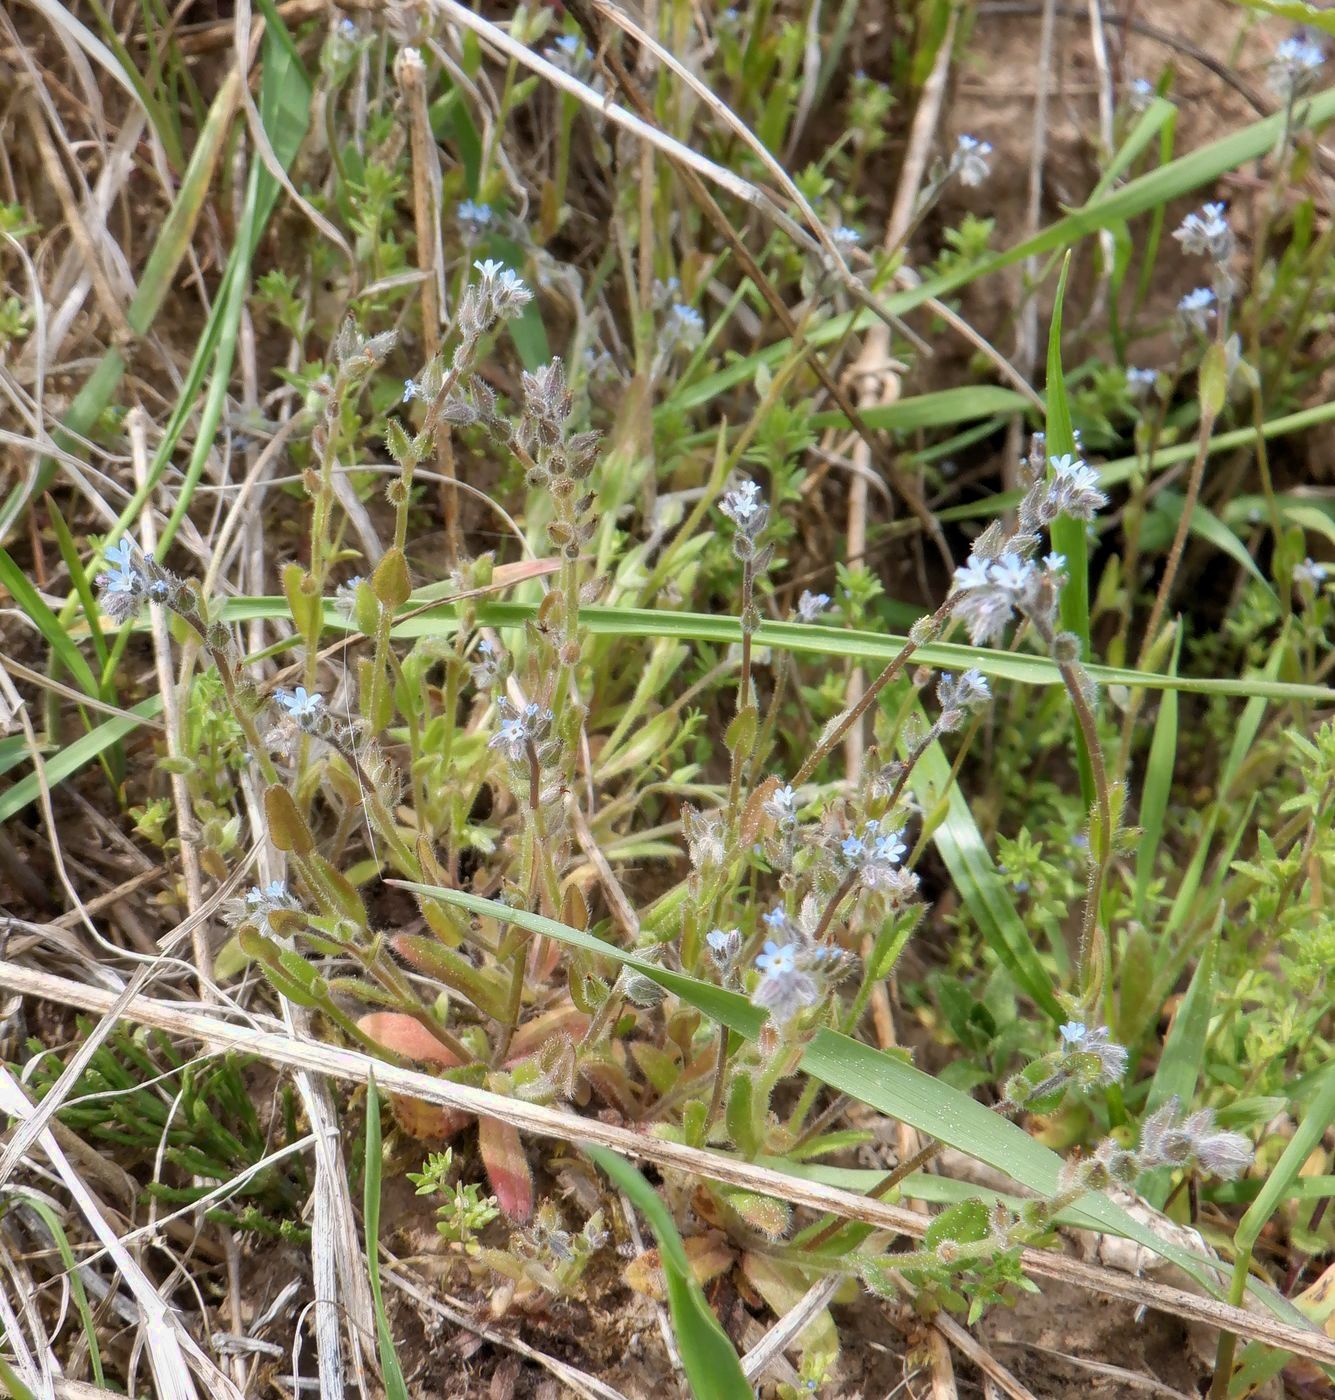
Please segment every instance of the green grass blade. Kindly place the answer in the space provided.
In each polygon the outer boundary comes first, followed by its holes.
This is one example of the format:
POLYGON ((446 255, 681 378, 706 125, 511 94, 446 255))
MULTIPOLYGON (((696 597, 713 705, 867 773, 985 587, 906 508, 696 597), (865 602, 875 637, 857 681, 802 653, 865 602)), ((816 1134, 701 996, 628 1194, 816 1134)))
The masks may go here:
MULTIPOLYGON (((1145 1110, 1148 1115, 1176 1095, 1184 1106, 1190 1107, 1195 1096, 1213 1005, 1217 939, 1212 938, 1200 960, 1170 1029, 1148 1094, 1145 1110)), ((1160 1168, 1143 1175, 1138 1187, 1142 1195, 1156 1208, 1162 1208, 1170 1191, 1172 1176, 1171 1168, 1160 1168)))
MULTIPOLYGON (((741 641, 739 619, 726 615, 590 605, 580 609, 580 623, 594 636, 675 638, 724 644, 741 641)), ((1234 678, 1188 677, 1139 672, 1125 667, 1093 666, 1086 668, 1096 683, 1159 690, 1324 704, 1335 704, 1335 691, 1327 687, 1258 677, 1234 678)), ((902 649, 905 636, 799 623, 763 622, 755 635, 755 645, 808 656, 858 659, 869 666, 884 665, 902 649)), ((914 658, 923 664, 952 671, 975 667, 993 679, 1038 686, 1061 685, 1058 669, 1048 658, 953 644, 936 643, 920 648, 914 658)), ((291 618, 286 599, 276 596, 229 598, 221 613, 230 622, 291 618)), ((459 624, 450 604, 395 625, 393 636, 404 639, 451 634, 459 624)), ((535 607, 522 604, 490 603, 476 605, 475 615, 480 624, 505 629, 522 628, 536 613, 535 607)), ((325 623, 333 631, 347 631, 348 624, 328 602, 325 623)))
MULTIPOLYGON (((1268 594, 1279 605, 1274 589, 1234 531, 1204 505, 1196 503, 1189 528, 1192 533, 1205 540, 1237 562, 1268 594)), ((1185 499, 1182 495, 1165 491, 1160 493, 1159 507, 1173 518, 1179 516, 1185 499)))
MULTIPOLYGON (((138 720, 127 717, 117 717, 104 722, 47 759, 44 765, 48 783, 53 787, 89 763, 138 727, 138 720)), ((34 772, 0 793, 0 824, 40 797, 38 775, 34 772)), ((149 718, 160 712, 162 705, 162 696, 155 694, 129 710, 128 715, 149 718)))
POLYGON ((1174 104, 1156 95, 1138 119, 1091 193, 1090 203, 1103 198, 1167 124, 1175 120, 1177 109, 1174 104))
POLYGON ((674 1335, 693 1394, 700 1400, 752 1400, 754 1393, 743 1372, 736 1352, 721 1327, 692 1272, 688 1258, 670 1212, 640 1172, 615 1153, 587 1143, 581 1148, 646 1217, 657 1239, 674 1335))
POLYGON ((925 751, 913 771, 910 784, 924 813, 932 815, 943 800, 947 803, 946 815, 933 830, 932 840, 949 871, 954 884, 987 943, 1021 989, 1056 1023, 1067 1019, 1053 992, 1051 977, 1046 973, 1027 931, 1016 910, 979 831, 968 802, 957 782, 951 780, 951 765, 939 743, 934 743, 925 751))
POLYGON ((367 1084, 363 1210, 368 1273, 375 1314, 379 1360, 387 1400, 410 1400, 384 1307, 378 1256, 378 1240, 381 1199, 382 1145, 379 1093, 372 1073, 367 1084))
POLYGON ((43 1221, 53 1240, 65 1271, 71 1294, 87 1342, 89 1361, 95 1384, 100 1387, 105 1386, 105 1380, 96 1325, 76 1259, 59 1217, 44 1199, 19 1190, 14 1198, 23 1200, 43 1221))
MULTIPOLYGON (((1163 832, 1176 761, 1179 705, 1177 691, 1165 690, 1160 701, 1142 789, 1139 813, 1141 836, 1137 849, 1134 906, 1136 919, 1144 921, 1147 897, 1163 832)), ((1180 626, 1175 633, 1174 648, 1169 664, 1169 674, 1177 674, 1182 636, 1180 626)))
MULTIPOLYGON (((257 155, 252 161, 241 224, 228 261, 224 282, 194 353, 181 392, 145 478, 124 509, 111 536, 115 539, 135 522, 170 461, 180 437, 194 412, 206 375, 210 381, 192 454, 172 513, 158 545, 164 553, 191 503, 225 405, 250 267, 281 187, 257 155)), ((308 128, 312 85, 280 17, 268 7, 266 19, 259 111, 275 156, 284 169, 290 168, 308 128)))
MULTIPOLYGON (((48 515, 56 535, 57 543, 62 559, 70 573, 71 580, 89 628, 91 641, 100 669, 107 665, 108 649, 98 621, 100 614, 89 578, 72 535, 54 499, 47 495, 45 502, 48 515)), ((116 692, 108 687, 101 691, 102 698, 112 700, 116 692)))
MULTIPOLYGON (((879 430, 905 432, 944 427, 999 415, 1011 415, 1028 411, 1032 406, 1030 400, 1016 391, 993 385, 981 385, 935 391, 898 400, 891 404, 867 407, 859 412, 867 426, 879 430)), ((839 411, 822 411, 810 416, 811 425, 816 428, 846 426, 847 418, 839 411)), ((690 391, 683 397, 690 398, 690 391)))
POLYGON ((4 549, 0 547, 0 585, 8 590, 18 605, 39 629, 61 666, 90 698, 100 698, 101 689, 86 660, 56 616, 46 604, 23 572, 4 549))
MULTIPOLYGON (((1327 403, 1272 419, 1262 425, 1261 436, 1267 440, 1299 432, 1335 419, 1335 400, 1327 403)), ((1019 491, 992 494, 981 500, 943 508, 936 513, 939 520, 948 522, 994 516, 1017 505, 1022 495, 1019 491)), ((1207 449, 1209 455, 1254 446, 1257 435, 1255 429, 1249 427, 1211 436, 1207 449)), ((1194 458, 1198 449, 1197 443, 1192 441, 1161 448, 1154 453, 1148 464, 1152 473, 1194 458)), ((1106 488, 1123 484, 1130 479, 1140 459, 1128 456, 1114 459, 1098 466, 1102 485, 1106 488)), ((1250 497, 1249 501, 1259 507, 1265 504, 1263 497, 1250 497)))
MULTIPOLYGON (((1063 630, 1081 639, 1081 662, 1090 662, 1089 588, 1086 523, 1063 514, 1053 521, 1050 530, 1053 549, 1066 558, 1067 576, 1059 602, 1059 615, 1063 630)), ((1046 444, 1049 457, 1077 454, 1062 359, 1062 311, 1071 258, 1069 252, 1064 259, 1055 298, 1048 340, 1046 370, 1046 444)), ((1091 757, 1079 723, 1072 724, 1083 805, 1087 812, 1094 808, 1096 795, 1091 757)))

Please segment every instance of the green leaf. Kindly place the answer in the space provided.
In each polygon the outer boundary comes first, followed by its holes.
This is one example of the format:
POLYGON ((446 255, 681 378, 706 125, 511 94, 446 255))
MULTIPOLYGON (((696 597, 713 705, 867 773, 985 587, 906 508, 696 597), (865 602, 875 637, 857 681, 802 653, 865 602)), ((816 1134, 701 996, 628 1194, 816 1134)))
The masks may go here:
MULTIPOLYGON (((619 607, 589 606, 580 608, 580 626, 594 636, 675 638, 727 645, 741 640, 740 620, 733 616, 619 607)), ((1223 678, 1170 676, 1099 665, 1085 668, 1096 683, 1154 690, 1171 689, 1193 693, 1311 702, 1328 705, 1335 703, 1335 690, 1325 686, 1279 681, 1269 677, 1223 678)), ((901 650, 906 639, 901 633, 874 633, 801 623, 763 622, 754 635, 755 646, 826 658, 854 658, 870 666, 887 663, 901 650)), ((915 656, 924 665, 952 671, 975 667, 993 679, 1043 686, 1062 684, 1057 667, 1049 658, 949 643, 934 643, 919 649, 915 656)), ((443 605, 395 625, 392 635, 403 640, 452 634, 459 624, 453 606, 443 605)), ((287 617, 286 601, 278 597, 238 597, 227 600, 220 613, 230 622, 287 617)), ((520 630, 536 613, 536 605, 485 602, 470 610, 479 625, 520 630)), ((349 625, 328 601, 324 623, 333 630, 346 631, 349 625)))
POLYGON ((987 1237, 989 1230, 989 1214, 987 1206, 981 1199, 971 1198, 950 1207, 935 1218, 924 1235, 923 1244, 932 1250, 945 1239, 959 1243, 974 1243, 987 1237))
MULTIPOLYGON (((1134 906, 1136 919, 1144 921, 1147 897, 1162 836, 1175 767, 1178 729, 1178 697, 1176 691, 1166 690, 1161 698, 1143 784, 1139 812, 1139 822, 1142 833, 1137 849, 1134 906)), ((1176 674, 1180 655, 1182 631, 1176 628, 1169 673, 1176 674)))
MULTIPOLYGON (((1145 1105, 1147 1116, 1176 1095, 1183 1105, 1190 1106, 1194 1098, 1205 1047, 1213 1001, 1217 939, 1212 938, 1200 960, 1170 1029, 1145 1105)), ((1157 1209, 1162 1208, 1169 1195, 1172 1173, 1171 1168, 1161 1168, 1144 1175, 1138 1185, 1141 1194, 1157 1209)))
POLYGON ((711 1309, 691 1269, 682 1241, 667 1207, 641 1174, 614 1152, 586 1143, 582 1149, 647 1218, 657 1239, 674 1333, 693 1394, 700 1400, 753 1400, 753 1391, 742 1370, 737 1354, 711 1309))
POLYGON ((912 771, 909 783, 924 812, 931 812, 944 796, 948 800, 944 819, 934 828, 932 839, 970 913, 986 941, 1020 988, 1056 1023, 1066 1019, 1052 988, 1052 979, 1044 969, 1026 929, 997 870, 975 821, 968 801, 952 775, 952 768, 939 742, 927 747, 912 771))
MULTIPOLYGON (((162 706, 162 696, 154 695, 130 709, 126 717, 116 717, 98 726, 46 760, 44 765, 47 781, 53 787, 84 766, 138 727, 138 719, 131 717, 149 718, 158 714, 162 706)), ((38 798, 40 787, 37 774, 33 772, 0 794, 0 824, 38 798)))
MULTIPOLYGON (((1086 531, 1085 523, 1062 513, 1050 527, 1053 549, 1066 558, 1067 578, 1059 603, 1061 627, 1081 640, 1081 662, 1090 661, 1089 588, 1086 531)), ((1070 260, 1069 252, 1063 262, 1052 315, 1047 352, 1047 402, 1046 441, 1049 457, 1074 454, 1076 447, 1062 362, 1062 311, 1070 260)), ((1091 758, 1079 723, 1072 724, 1083 803, 1087 812, 1094 807, 1096 795, 1091 758)))
MULTIPOLYGON (((980 384, 937 391, 901 399, 891 404, 874 406, 861 410, 861 416, 868 426, 879 430, 908 432, 951 425, 999 415, 1011 416, 1032 409, 1031 400, 1016 391, 993 385, 980 384)), ((847 419, 842 412, 830 410, 812 414, 810 424, 816 428, 846 425, 847 419)))
POLYGON ((85 658, 75 645, 66 629, 40 596, 36 588, 4 549, 0 549, 0 584, 9 591, 18 605, 42 633, 63 668, 88 696, 97 699, 100 694, 100 688, 85 658))
POLYGON ((409 1400, 409 1394, 396 1351, 392 1334, 384 1308, 378 1254, 378 1240, 381 1199, 382 1150, 380 1100, 373 1072, 367 1081, 366 1131, 363 1209, 368 1272, 374 1307, 381 1374, 388 1400, 409 1400))

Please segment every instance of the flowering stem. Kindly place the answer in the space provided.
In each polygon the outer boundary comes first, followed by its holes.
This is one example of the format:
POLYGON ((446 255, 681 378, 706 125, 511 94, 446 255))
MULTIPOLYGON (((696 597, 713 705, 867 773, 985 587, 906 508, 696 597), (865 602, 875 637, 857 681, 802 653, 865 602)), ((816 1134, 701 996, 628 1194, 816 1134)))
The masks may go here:
MULTIPOLYGON (((810 779, 818 766, 875 702, 880 693, 901 671, 921 644, 910 637, 899 652, 876 678, 869 684, 856 704, 846 711, 824 734, 792 780, 793 786, 799 786, 810 779)), ((924 625, 930 629, 929 636, 935 636, 944 624, 953 607, 953 598, 947 598, 924 625)))
POLYGON ((709 1132, 717 1120, 722 1109, 727 1080, 727 1069, 729 1042, 729 1030, 727 1026, 720 1024, 719 1031, 719 1044, 713 1085, 705 1129, 705 1140, 707 1141, 709 1132))
POLYGON ((940 737, 941 730, 939 722, 933 724, 926 735, 905 760, 890 795, 886 810, 893 811, 902 794, 915 767, 933 743, 940 737))
POLYGON ((1107 929, 1102 929, 1101 958, 1097 976, 1092 975, 1090 960, 1092 941, 1098 922, 1098 910, 1107 869, 1111 861, 1113 836, 1110 788, 1102 750, 1099 745, 1095 719, 1083 692, 1075 664, 1061 663, 1059 668, 1084 738, 1094 776, 1099 825, 1099 840, 1090 842, 1089 874, 1080 945, 1081 981, 1086 984, 1091 1007, 1098 1002, 1104 978, 1109 974, 1111 965, 1111 945, 1107 929))
POLYGON ((752 651, 752 631, 749 621, 749 615, 753 604, 754 582, 754 561, 748 558, 743 565, 742 600, 742 647, 737 710, 740 715, 750 702, 752 651))
POLYGON ((829 927, 840 904, 854 890, 861 872, 855 869, 848 872, 832 897, 812 935, 812 942, 819 944, 829 927))

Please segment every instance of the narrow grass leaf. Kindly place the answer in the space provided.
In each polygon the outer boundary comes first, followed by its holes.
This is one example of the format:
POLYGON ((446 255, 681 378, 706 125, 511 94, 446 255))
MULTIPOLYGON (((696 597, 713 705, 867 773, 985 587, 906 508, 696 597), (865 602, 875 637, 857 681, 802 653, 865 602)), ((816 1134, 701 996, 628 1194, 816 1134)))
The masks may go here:
POLYGON ((86 660, 56 616, 42 599, 34 586, 8 553, 0 547, 0 584, 8 590, 18 605, 41 632, 61 666, 90 698, 100 698, 101 689, 86 660))
MULTIPOLYGON (((92 761, 138 727, 138 720, 126 717, 116 717, 98 726, 46 759, 44 766, 48 783, 53 787, 92 761)), ((37 773, 31 773, 0 794, 0 824, 40 797, 40 786, 37 773)), ((148 718, 160 713, 163 697, 154 695, 129 710, 128 715, 148 718)))
POLYGON ((38 1196, 19 1191, 14 1196, 33 1210, 43 1221, 54 1243, 65 1271, 65 1275, 87 1343, 89 1363, 95 1384, 100 1387, 106 1386, 96 1324, 74 1253, 59 1217, 47 1202, 38 1196))
MULTIPOLYGON (((1175 1015, 1150 1087, 1145 1107, 1146 1114, 1152 1113, 1175 1095, 1188 1108, 1194 1099, 1213 1007, 1217 938, 1212 938, 1199 961, 1185 995, 1175 1015)), ((1143 1175, 1138 1185, 1139 1193, 1158 1210, 1164 1206, 1171 1188, 1172 1172, 1171 1168, 1160 1168, 1143 1175)))
MULTIPOLYGON (((58 548, 69 574, 89 629, 92 644, 100 668, 105 667, 108 660, 108 649, 97 620, 100 614, 89 578, 69 528, 54 499, 47 494, 44 503, 56 536, 58 548)), ((101 697, 114 702, 116 692, 109 681, 100 691, 101 697)))
MULTIPOLYGON (((633 608, 591 606, 580 609, 580 624, 594 636, 675 638, 730 645, 741 640, 740 622, 734 616, 633 608)), ((1096 683, 1159 690, 1170 688, 1191 693, 1335 704, 1335 691, 1328 687, 1256 677, 1232 678, 1173 676, 1100 665, 1086 668, 1096 683)), ((755 635, 755 646, 826 658, 856 658, 870 665, 887 663, 902 649, 906 638, 901 634, 867 632, 800 623, 763 622, 755 635)), ((975 667, 991 678, 1038 686, 1061 685, 1061 676, 1049 658, 937 642, 919 649, 915 656, 922 664, 953 671, 975 667)), ((226 601, 221 615, 230 622, 290 618, 287 601, 279 596, 236 597, 226 601)), ((405 639, 451 634, 459 624, 453 605, 444 605, 395 625, 392 635, 405 639)), ((537 612, 533 605, 483 602, 474 608, 478 624, 500 628, 522 628, 537 612)), ((335 631, 349 629, 331 602, 326 605, 326 625, 335 631)))
POLYGON ((736 1352, 716 1318, 696 1280, 671 1214, 641 1173, 614 1152, 587 1143, 581 1148, 646 1217, 657 1238, 673 1330, 691 1389, 697 1400, 753 1400, 754 1393, 744 1374, 736 1352))
MULTIPOLYGON (((1179 702, 1177 692, 1169 689, 1161 695, 1142 789, 1139 811, 1141 835, 1137 850, 1134 895, 1135 917, 1143 922, 1146 915, 1146 902, 1162 837, 1176 762, 1179 702)), ((1176 626, 1173 651, 1169 664, 1169 674, 1176 675, 1179 663, 1182 637, 1181 628, 1176 626)))
MULTIPOLYGON (((1016 391, 993 385, 980 384, 976 386, 953 388, 911 396, 886 405, 871 406, 860 411, 863 421, 873 429, 904 432, 950 426, 1000 414, 1011 415, 1027 411, 1032 406, 1027 398, 1016 391)), ((818 428, 847 425, 846 416, 837 411, 822 411, 810 416, 810 424, 818 428)))
MULTIPOLYGON (((1089 590, 1086 524, 1064 513, 1052 522, 1050 531, 1053 550, 1065 557, 1067 577, 1058 603, 1062 629, 1080 639, 1082 663, 1090 661, 1089 590)), ((1062 361, 1062 311, 1071 258, 1069 251, 1063 262, 1055 298, 1048 340, 1046 370, 1046 444, 1049 457, 1076 454, 1076 446, 1062 361)), ((1095 806, 1096 794, 1091 757, 1079 722, 1073 722, 1072 729, 1083 803, 1086 812, 1095 806)))
POLYGON ((373 1073, 367 1083, 363 1210, 368 1273, 374 1307, 381 1374, 388 1400, 410 1400, 384 1307, 378 1256, 378 1242, 381 1196, 381 1180, 383 1160, 379 1094, 373 1073))
POLYGON ((1057 1024, 1066 1018, 1054 994, 1051 981, 998 873, 963 792, 951 776, 951 765, 939 743, 931 744, 914 768, 909 782, 924 813, 934 813, 943 799, 947 804, 946 813, 933 830, 932 840, 980 933, 1019 987, 1057 1024))

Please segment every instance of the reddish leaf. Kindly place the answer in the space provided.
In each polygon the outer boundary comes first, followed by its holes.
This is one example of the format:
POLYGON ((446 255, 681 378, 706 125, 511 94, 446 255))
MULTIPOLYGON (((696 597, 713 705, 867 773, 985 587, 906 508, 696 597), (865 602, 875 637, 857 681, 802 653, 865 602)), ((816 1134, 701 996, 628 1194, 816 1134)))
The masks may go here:
POLYGON ((499 1205, 508 1216, 520 1223, 527 1223, 533 1210, 533 1180, 517 1129, 512 1125, 484 1115, 479 1120, 479 1146, 487 1175, 499 1205))
POLYGON ((576 1041, 580 1040, 588 1030, 589 1017, 570 1004, 561 1007, 543 1014, 520 1028, 514 1036, 507 1059, 507 1064, 513 1064, 535 1052, 548 1040, 554 1036, 562 1034, 576 1041))
MULTIPOLYGON (((357 1025, 368 1037, 386 1049, 408 1058, 448 1068, 458 1065, 458 1059, 414 1018, 404 1013, 376 1012, 361 1016, 357 1025)), ((389 1098, 394 1117, 403 1131, 416 1138, 427 1140, 448 1138, 456 1134, 470 1122, 472 1115, 460 1110, 451 1109, 399 1094, 392 1094, 389 1098)))

